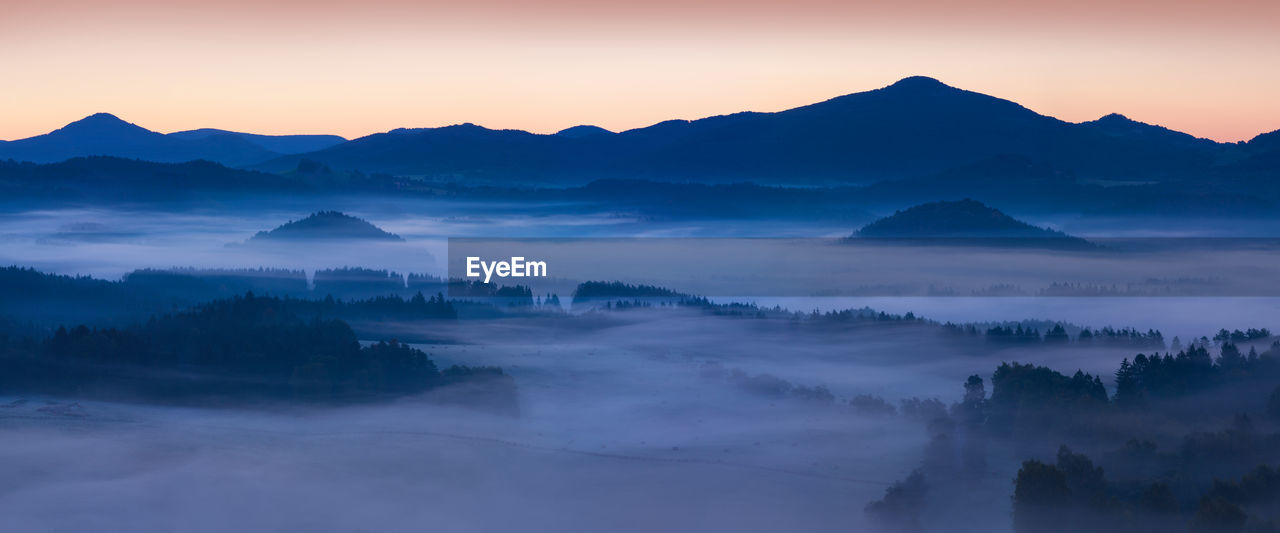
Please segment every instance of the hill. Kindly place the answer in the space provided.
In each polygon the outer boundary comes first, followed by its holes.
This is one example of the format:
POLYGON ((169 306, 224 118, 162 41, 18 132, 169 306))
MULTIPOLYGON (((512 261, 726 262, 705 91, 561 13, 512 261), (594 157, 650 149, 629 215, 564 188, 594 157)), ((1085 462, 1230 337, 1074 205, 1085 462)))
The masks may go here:
POLYGON ((348 139, 335 135, 266 135, 237 132, 208 128, 170 133, 167 137, 193 141, 203 140, 221 136, 227 136, 241 139, 276 154, 295 154, 309 152, 324 149, 344 142, 348 139))
POLYGON ((582 138, 603 135, 611 135, 616 134, 609 130, 593 125, 578 125, 558 131, 555 135, 564 137, 575 138, 582 138))
POLYGON ((0 160, 0 203, 38 201, 126 201, 133 202, 184 199, 210 199, 209 193, 288 193, 293 195, 315 191, 315 186, 305 180, 269 173, 234 169, 209 161, 195 161, 180 163, 161 163, 109 157, 77 157, 60 163, 40 164, 0 160))
POLYGON ((404 241, 400 236, 387 232, 364 220, 336 211, 320 211, 300 220, 288 222, 269 231, 262 231, 251 237, 250 242, 274 241, 353 240, 404 241))
POLYGON ((1084 243, 1084 241, 1061 232, 1031 225, 1013 218, 998 210, 975 200, 964 200, 935 202, 918 205, 872 222, 854 233, 853 238, 928 239, 1021 239, 1042 240, 1049 239, 1084 243))

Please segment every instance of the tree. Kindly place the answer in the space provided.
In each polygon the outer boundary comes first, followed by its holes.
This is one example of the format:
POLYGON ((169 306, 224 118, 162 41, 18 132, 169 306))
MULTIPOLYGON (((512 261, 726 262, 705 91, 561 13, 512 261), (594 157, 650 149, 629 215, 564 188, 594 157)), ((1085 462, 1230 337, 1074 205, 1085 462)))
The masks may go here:
POLYGON ((887 489, 883 498, 866 504, 864 511, 877 526, 887 531, 900 532, 912 532, 921 531, 919 520, 926 502, 928 486, 922 473, 916 469, 905 479, 895 483, 887 489))
POLYGON ((1065 532, 1071 530, 1065 518, 1067 513, 1064 507, 1071 499, 1071 492, 1068 487, 1066 476, 1057 467, 1043 463, 1037 460, 1030 460, 1023 463, 1015 479, 1015 489, 1013 499, 1013 512, 1014 530, 1018 533, 1065 532))
POLYGON ((964 423, 975 426, 983 424, 985 420, 986 398, 985 385, 983 379, 978 375, 971 375, 964 385, 964 395, 961 403, 956 406, 956 415, 964 423))
POLYGON ((1195 531, 1213 533, 1243 530, 1247 517, 1244 511, 1237 505, 1219 497, 1206 496, 1201 499, 1199 507, 1193 519, 1192 524, 1195 531))
POLYGON ((1044 341, 1049 344, 1066 344, 1070 338, 1062 324, 1057 324, 1045 334, 1044 341))
POLYGON ((1086 455, 1074 453, 1064 444, 1058 451, 1056 466, 1063 473, 1069 490, 1075 499, 1078 505, 1089 507, 1100 507, 1105 505, 1107 488, 1103 468, 1096 466, 1086 455))
POLYGON ((1224 370, 1231 370, 1242 367, 1245 363, 1245 359, 1236 345, 1229 342, 1222 343, 1220 354, 1216 364, 1224 370))
MULTIPOLYGON (((1142 404, 1141 381, 1135 366, 1125 357, 1115 375, 1116 391, 1114 399, 1117 405, 1124 407, 1136 406, 1142 404)), ((1145 367, 1146 358, 1144 354, 1137 354, 1143 363, 1145 367)))

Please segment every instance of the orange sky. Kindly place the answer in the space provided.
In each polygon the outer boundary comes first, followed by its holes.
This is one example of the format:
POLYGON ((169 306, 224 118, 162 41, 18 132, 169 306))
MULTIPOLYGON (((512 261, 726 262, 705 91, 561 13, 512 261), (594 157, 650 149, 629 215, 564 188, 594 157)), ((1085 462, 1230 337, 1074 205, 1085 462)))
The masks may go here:
POLYGON ((895 2, 788 0, 607 2, 603 0, 335 1, 47 0, 0 4, 0 140, 40 134, 100 110, 161 132, 208 127, 267 133, 334 133, 354 137, 398 127, 436 126, 462 122, 547 133, 585 122, 620 131, 671 118, 692 118, 745 110, 778 110, 882 86, 914 73, 933 76, 949 84, 1014 100, 1039 112, 1078 122, 1113 112, 1222 141, 1237 141, 1280 128, 1280 2, 1251 0, 1023 1, 902 0, 895 2))

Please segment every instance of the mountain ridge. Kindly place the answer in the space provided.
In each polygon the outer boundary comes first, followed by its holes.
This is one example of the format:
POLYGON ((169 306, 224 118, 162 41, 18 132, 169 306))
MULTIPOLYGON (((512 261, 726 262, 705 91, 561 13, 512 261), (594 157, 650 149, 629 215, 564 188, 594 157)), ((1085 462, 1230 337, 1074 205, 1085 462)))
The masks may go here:
POLYGON ((0 158, 39 163, 56 163, 79 157, 105 156, 165 163, 180 163, 199 160, 205 160, 232 166, 245 166, 286 155, 280 148, 298 147, 305 151, 331 146, 334 136, 271 136, 207 129, 163 134, 124 120, 110 113, 99 112, 67 124, 46 134, 0 143, 0 158))
POLYGON ((956 88, 929 77, 910 77, 879 89, 839 96, 824 101, 776 112, 742 112, 690 120, 674 119, 609 135, 540 135, 518 130, 493 130, 472 124, 399 130, 363 137, 325 150, 281 158, 253 168, 276 171, 294 167, 303 156, 335 168, 449 179, 540 184, 580 184, 595 179, 645 179, 718 183, 744 181, 772 184, 859 184, 924 176, 995 157, 1014 155, 1041 161, 1088 178, 1117 180, 1186 179, 1213 166, 1231 146, 1115 116, 1076 124, 1038 113, 1012 101, 956 88))
POLYGON ((775 112, 748 111, 689 120, 674 119, 616 133, 593 126, 576 126, 551 134, 488 128, 470 123, 428 128, 401 128, 341 142, 337 136, 271 136, 206 129, 160 134, 105 114, 96 114, 44 135, 0 144, 0 157, 50 163, 78 156, 101 155, 165 162, 205 159, 234 167, 273 172, 290 172, 308 160, 342 172, 381 173, 420 179, 502 185, 575 186, 602 179, 713 183, 751 182, 784 186, 833 186, 862 185, 935 176, 998 158, 1020 158, 1053 168, 1081 180, 1116 183, 1219 179, 1243 175, 1259 181, 1280 174, 1280 153, 1272 134, 1261 134, 1248 143, 1219 143, 1114 114, 1076 124, 1040 114, 1013 101, 950 86, 932 77, 911 76, 884 87, 775 112), (290 155, 280 151, 317 148, 290 155))
POLYGON ((200 128, 169 133, 165 136, 187 140, 198 140, 220 135, 227 135, 241 138, 277 154, 287 155, 315 151, 339 144, 348 140, 344 137, 326 134, 266 135, 240 132, 211 128, 200 128))

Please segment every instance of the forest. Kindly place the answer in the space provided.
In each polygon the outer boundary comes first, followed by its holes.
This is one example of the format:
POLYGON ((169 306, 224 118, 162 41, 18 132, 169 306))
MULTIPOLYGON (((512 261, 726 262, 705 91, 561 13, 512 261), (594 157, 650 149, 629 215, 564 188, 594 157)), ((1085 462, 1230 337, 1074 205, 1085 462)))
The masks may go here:
POLYGON ((1280 531, 1280 348, 1280 340, 1244 351, 1235 342, 1266 341, 1270 333, 1260 330, 1219 332, 1213 344, 1198 341, 1176 353, 1140 353, 1119 363, 1109 393, 1102 376, 1079 372, 1064 374, 1047 367, 1013 362, 1001 364, 992 375, 989 397, 982 376, 972 375, 964 384, 964 397, 946 410, 934 410, 929 425, 934 440, 920 468, 888 489, 882 499, 867 504, 866 513, 889 531, 917 531, 934 498, 942 498, 984 474, 989 447, 1002 443, 1035 456, 1022 462, 1013 483, 1013 526, 1017 533, 1092 531, 1280 531))
POLYGON ((299 300, 250 294, 199 305, 189 310, 166 314, 127 327, 60 327, 48 338, 0 336, 0 384, 5 391, 177 402, 207 402, 233 404, 280 399, 314 402, 363 402, 424 393, 448 385, 466 385, 485 390, 485 403, 515 412, 515 382, 498 367, 453 366, 440 370, 425 352, 393 339, 362 345, 350 325, 335 316, 416 316, 444 319, 454 318, 452 305, 441 296, 404 300, 394 296, 356 302, 299 300))

